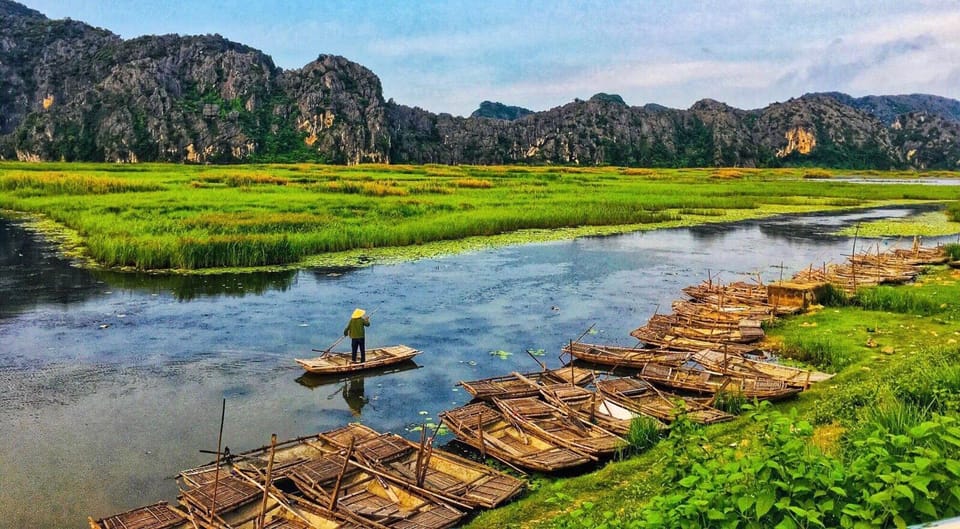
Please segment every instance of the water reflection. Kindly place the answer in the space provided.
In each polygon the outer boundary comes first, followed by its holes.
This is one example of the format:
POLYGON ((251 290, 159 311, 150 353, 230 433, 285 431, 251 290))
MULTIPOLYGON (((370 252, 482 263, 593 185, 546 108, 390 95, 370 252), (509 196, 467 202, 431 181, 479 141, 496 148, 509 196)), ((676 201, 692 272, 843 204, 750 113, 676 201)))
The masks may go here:
POLYGON ((0 218, 0 321, 42 305, 66 305, 97 296, 104 285, 87 271, 68 265, 58 258, 51 245, 25 229, 20 224, 0 218))
POLYGON ((261 295, 269 291, 285 292, 294 285, 298 272, 294 270, 272 272, 257 272, 233 274, 199 275, 155 274, 103 271, 93 272, 102 281, 119 288, 157 293, 170 292, 177 301, 189 301, 203 297, 219 296, 240 297, 251 295, 261 295))

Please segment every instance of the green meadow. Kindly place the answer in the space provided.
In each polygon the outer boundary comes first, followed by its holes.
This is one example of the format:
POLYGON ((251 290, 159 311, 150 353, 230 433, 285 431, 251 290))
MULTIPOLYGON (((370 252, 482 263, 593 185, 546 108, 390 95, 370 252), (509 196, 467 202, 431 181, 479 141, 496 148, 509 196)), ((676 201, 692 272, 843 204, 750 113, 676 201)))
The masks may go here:
MULTIPOLYGON (((922 201, 956 201, 960 195, 955 187, 913 184, 875 185, 830 181, 844 172, 813 169, 662 169, 501 166, 268 165, 212 166, 156 164, 129 165, 0 163, 0 211, 29 218, 37 229, 48 233, 73 255, 95 266, 121 269, 199 271, 243 268, 357 263, 387 257, 451 251, 481 245, 649 229, 753 218, 775 214, 922 201)), ((869 176, 916 177, 916 173, 870 172, 869 176)), ((960 212, 954 202, 950 210, 956 219, 960 212)), ((937 172, 939 178, 958 174, 937 172)))
POLYGON ((532 477, 531 491, 523 499, 482 514, 465 527, 472 529, 500 528, 615 529, 698 527, 738 528, 899 527, 960 515, 960 357, 960 271, 938 265, 911 285, 865 289, 852 298, 835 297, 831 304, 804 315, 782 319, 769 329, 765 348, 776 350, 793 362, 837 374, 832 378, 814 385, 794 400, 775 404, 746 404, 744 413, 734 422, 702 427, 680 420, 657 443, 643 437, 637 446, 639 454, 608 463, 595 472, 571 478, 532 477))

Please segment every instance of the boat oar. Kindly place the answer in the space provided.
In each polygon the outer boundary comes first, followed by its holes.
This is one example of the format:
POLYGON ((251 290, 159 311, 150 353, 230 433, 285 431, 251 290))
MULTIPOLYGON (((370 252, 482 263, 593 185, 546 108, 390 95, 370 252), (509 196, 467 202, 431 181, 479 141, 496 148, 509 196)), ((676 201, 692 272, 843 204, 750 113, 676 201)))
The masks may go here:
POLYGON ((327 348, 323 350, 316 349, 312 349, 313 352, 319 352, 322 354, 318 357, 322 357, 330 353, 332 349, 342 342, 346 335, 340 337, 332 344, 327 348))

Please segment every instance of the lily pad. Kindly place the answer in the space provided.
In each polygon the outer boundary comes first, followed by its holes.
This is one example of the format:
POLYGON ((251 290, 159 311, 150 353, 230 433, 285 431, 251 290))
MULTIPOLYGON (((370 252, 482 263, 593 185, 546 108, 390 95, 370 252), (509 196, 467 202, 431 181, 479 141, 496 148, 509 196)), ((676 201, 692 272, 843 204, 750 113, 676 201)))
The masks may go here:
POLYGON ((540 348, 542 349, 527 349, 526 352, 534 356, 543 356, 546 354, 544 349, 540 348))
POLYGON ((505 359, 512 355, 512 353, 504 350, 494 350, 496 351, 491 351, 488 353, 492 356, 496 356, 502 359, 505 359))

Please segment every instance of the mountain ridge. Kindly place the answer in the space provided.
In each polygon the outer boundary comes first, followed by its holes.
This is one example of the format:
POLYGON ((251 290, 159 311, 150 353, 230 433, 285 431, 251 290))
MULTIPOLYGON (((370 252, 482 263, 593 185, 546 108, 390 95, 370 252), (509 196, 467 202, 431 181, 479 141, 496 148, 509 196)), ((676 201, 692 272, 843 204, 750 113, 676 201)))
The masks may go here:
POLYGON ((628 106, 619 95, 602 93, 540 112, 488 101, 466 118, 385 101, 379 79, 372 71, 343 57, 322 54, 300 69, 278 68, 267 53, 217 35, 184 36, 176 35, 144 36, 125 40, 107 30, 68 19, 56 21, 11 0, 0 0, 0 159, 134 162, 153 161, 216 163, 271 161, 313 161, 333 163, 600 164, 660 167, 733 165, 744 166, 816 165, 853 168, 911 167, 957 169, 960 165, 960 101, 927 94, 853 97, 839 92, 810 93, 758 109, 744 110, 704 98, 685 110, 658 105, 628 106))

